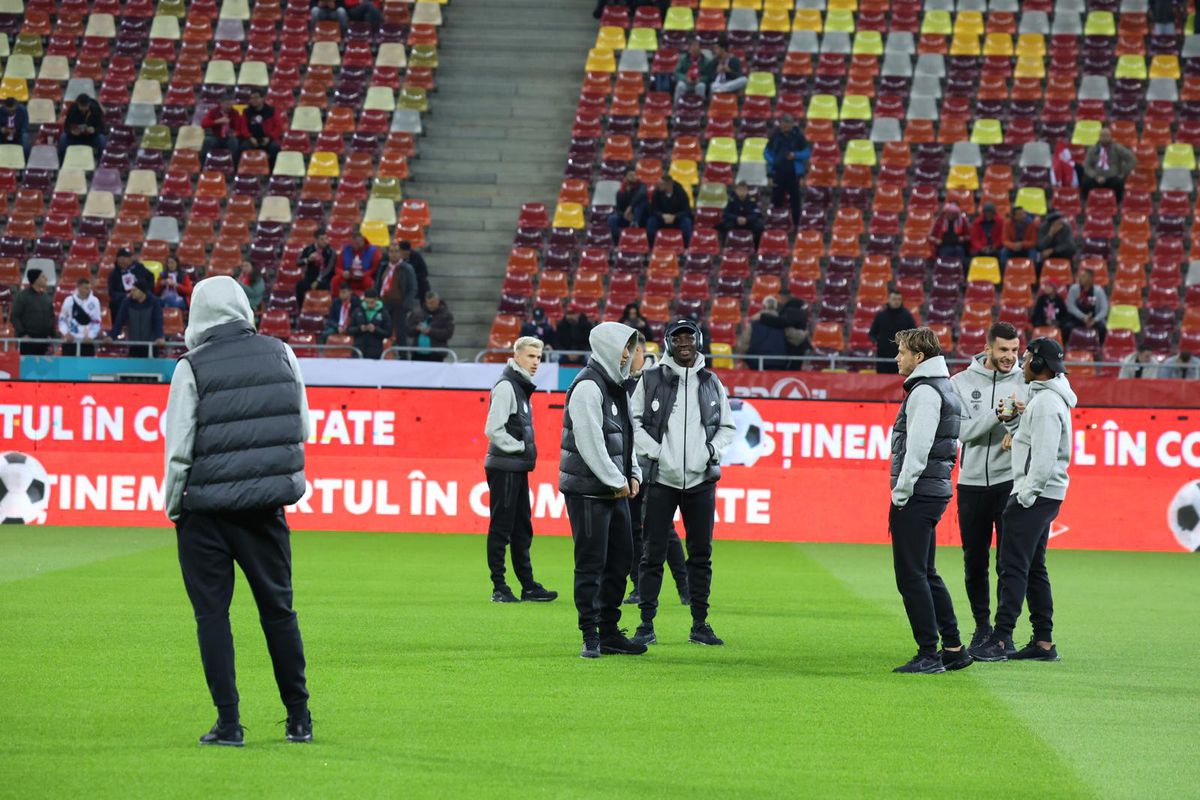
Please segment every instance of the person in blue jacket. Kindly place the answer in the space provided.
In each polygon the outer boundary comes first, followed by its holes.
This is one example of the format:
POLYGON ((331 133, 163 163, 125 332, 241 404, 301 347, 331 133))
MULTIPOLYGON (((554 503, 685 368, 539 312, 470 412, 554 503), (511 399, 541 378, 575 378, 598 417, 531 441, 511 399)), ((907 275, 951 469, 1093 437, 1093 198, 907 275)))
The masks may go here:
POLYGON ((785 115, 780 118, 779 126, 769 139, 765 152, 768 168, 773 184, 771 201, 773 206, 783 205, 785 197, 790 205, 793 224, 798 224, 800 213, 800 178, 806 173, 811 153, 811 147, 791 116, 785 115))

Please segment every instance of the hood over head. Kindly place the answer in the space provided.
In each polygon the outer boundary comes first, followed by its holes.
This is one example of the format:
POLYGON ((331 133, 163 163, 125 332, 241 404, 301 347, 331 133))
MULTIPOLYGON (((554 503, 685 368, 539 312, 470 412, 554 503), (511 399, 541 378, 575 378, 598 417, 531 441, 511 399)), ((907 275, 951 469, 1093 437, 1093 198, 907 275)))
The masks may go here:
POLYGON ((620 385, 629 377, 630 361, 626 360, 625 366, 621 365, 622 352, 632 339, 636 343, 637 330, 620 322, 602 322, 592 329, 589 335, 589 341, 592 352, 591 360, 595 362, 614 383, 620 385))
POLYGON ((253 313, 244 290, 234 279, 226 276, 215 276, 199 281, 192 293, 188 326, 185 333, 185 343, 188 349, 193 349, 202 343, 204 335, 215 327, 232 322, 243 322, 251 331, 255 330, 253 313))

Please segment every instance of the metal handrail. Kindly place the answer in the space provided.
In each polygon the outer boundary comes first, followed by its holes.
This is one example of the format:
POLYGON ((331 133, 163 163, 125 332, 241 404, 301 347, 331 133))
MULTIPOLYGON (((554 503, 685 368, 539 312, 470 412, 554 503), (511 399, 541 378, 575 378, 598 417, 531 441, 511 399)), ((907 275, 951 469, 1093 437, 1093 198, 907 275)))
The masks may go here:
MULTIPOLYGON (((449 363, 459 363, 458 353, 449 348, 434 347, 424 348, 417 346, 393 346, 385 350, 381 357, 386 359, 391 354, 397 354, 416 353, 425 354, 434 353, 447 354, 450 356, 449 363)), ((445 362, 445 357, 441 360, 445 362)))
MULTIPOLYGON (((161 344, 151 341, 138 341, 118 339, 96 339, 89 342, 74 341, 70 342, 58 338, 0 337, 0 349, 15 348, 21 344, 48 344, 56 349, 60 347, 65 350, 77 345, 106 346, 132 346, 149 348, 149 354, 146 358, 163 357, 155 355, 155 349, 166 351, 175 351, 185 348, 184 342, 167 340, 161 344)), ((350 344, 337 345, 323 344, 289 344, 293 349, 330 350, 348 350, 352 352, 352 358, 363 359, 362 351, 350 344)), ((72 356, 67 352, 49 352, 44 357, 72 356)))
MULTIPOLYGON (((559 350, 547 347, 544 351, 544 356, 543 361, 547 363, 557 362, 562 356, 571 357, 588 358, 591 354, 591 350, 559 350)), ((474 363, 480 363, 484 361, 488 355, 495 354, 500 354, 512 357, 513 353, 511 348, 490 348, 478 352, 474 358, 474 363)))

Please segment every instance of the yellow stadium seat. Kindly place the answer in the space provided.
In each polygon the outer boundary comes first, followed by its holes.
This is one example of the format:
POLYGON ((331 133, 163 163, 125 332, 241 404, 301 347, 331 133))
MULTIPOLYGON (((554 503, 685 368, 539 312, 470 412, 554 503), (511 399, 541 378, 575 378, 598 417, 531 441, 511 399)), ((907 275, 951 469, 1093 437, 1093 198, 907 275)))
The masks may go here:
POLYGON ((1123 79, 1146 80, 1148 76, 1145 60, 1143 56, 1132 54, 1119 56, 1114 74, 1117 79, 1123 79))
POLYGON ((991 145, 1002 144, 1004 140, 1001 121, 997 119, 976 119, 973 125, 970 142, 982 145, 991 145))
POLYGON ((758 96, 775 97, 776 93, 776 87, 774 75, 768 72, 751 72, 749 76, 745 92, 746 96, 758 96))
POLYGON ((629 36, 628 45, 628 49, 643 50, 650 52, 657 51, 658 47, 657 34, 653 28, 641 27, 632 29, 629 36))
POLYGON ((1038 58, 1044 58, 1046 54, 1046 45, 1044 37, 1040 34, 1036 33, 1027 33, 1019 35, 1016 52, 1017 57, 1030 56, 1038 58))
POLYGON ((1095 120, 1077 120, 1071 141, 1072 145, 1081 145, 1090 147, 1098 142, 1102 125, 1101 121, 1095 120))
POLYGON ((981 53, 979 37, 973 34, 958 34, 956 33, 951 40, 949 52, 951 56, 979 56, 981 53))
POLYGON ((786 10, 768 9, 763 12, 760 27, 760 31, 765 32, 788 32, 792 29, 791 20, 786 10))
POLYGON ((1165 78, 1179 81, 1181 77, 1181 72, 1179 59, 1177 55, 1156 55, 1152 57, 1149 73, 1149 79, 1165 78))
POLYGON ((825 32, 836 32, 853 33, 856 29, 855 25, 854 12, 849 10, 830 8, 826 13, 824 26, 825 32))
POLYGON ((852 52, 853 55, 863 55, 882 56, 884 51, 884 46, 882 36, 879 31, 869 30, 864 30, 856 33, 854 37, 852 52))
POLYGON ((800 31, 811 31, 821 33, 824 29, 824 23, 822 15, 820 11, 815 9, 798 9, 795 13, 793 21, 793 30, 800 31))
POLYGON ((586 226, 582 204, 566 202, 558 204, 553 219, 553 227, 568 228, 580 230, 586 226))
POLYGON ((1087 16, 1084 27, 1084 36, 1097 36, 1116 37, 1116 26, 1113 12, 1107 11, 1090 11, 1087 16))
POLYGON ((699 175, 698 166, 696 162, 692 160, 680 159, 672 160, 669 172, 670 176, 683 186, 689 188, 699 183, 699 175))
POLYGON ((616 62, 613 50, 610 48, 594 48, 589 51, 585 67, 586 72, 591 72, 612 73, 616 71, 616 62))
POLYGON ((725 343, 713 342, 710 346, 710 350, 712 358, 712 366, 717 369, 733 369, 735 365, 732 357, 733 353, 733 348, 732 343, 725 343))
POLYGON ((870 98, 863 95, 848 95, 843 98, 840 118, 844 120, 849 119, 869 120, 872 119, 872 112, 870 98))
POLYGON ((728 137, 713 137, 709 142, 705 158, 706 163, 718 162, 727 163, 738 163, 737 143, 735 139, 728 137))
POLYGON ((859 139, 847 142, 843 163, 847 165, 859 165, 874 166, 877 162, 875 147, 871 141, 859 139))
POLYGON ((959 11, 954 21, 953 32, 954 36, 963 35, 970 35, 978 37, 984 34, 985 30, 985 25, 982 12, 976 11, 959 11))
POLYGON ((1196 162, 1193 145, 1187 143, 1173 143, 1166 146, 1162 164, 1163 169, 1179 169, 1196 170, 1196 162))
POLYGON ((987 33, 984 43, 983 52, 983 56, 1000 57, 1012 57, 1014 53, 1012 38, 1009 34, 1001 33, 987 33))
POLYGON ((339 166, 338 157, 336 153, 330 152, 319 151, 313 153, 310 160, 307 171, 307 175, 311 177, 338 177, 340 173, 339 166))
POLYGON ((1018 190, 1014 207, 1026 210, 1030 215, 1043 216, 1047 213, 1047 204, 1045 191, 1041 188, 1035 187, 1023 187, 1018 190))
POLYGON ((824 119, 835 120, 839 119, 838 105, 836 96, 827 94, 815 94, 811 96, 807 115, 808 119, 824 119))
POLYGON ((626 35, 624 29, 613 26, 604 26, 599 29, 595 43, 595 48, 600 49, 620 50, 625 48, 626 40, 626 35))
POLYGON ((976 257, 971 259, 966 282, 986 281, 996 285, 1002 282, 999 260, 991 257, 976 257))
POLYGON ((749 137, 743 141, 740 159, 742 163, 765 163, 765 149, 769 139, 762 137, 749 137))
POLYGON ((691 9, 684 7, 669 7, 663 25, 663 30, 674 31, 690 31, 694 29, 694 17, 691 9))
POLYGON ((1108 330, 1128 330, 1136 334, 1141 331, 1140 316, 1138 306, 1119 304, 1110 307, 1107 323, 1108 330))
POLYGON ((384 222, 371 220, 362 222, 359 229, 366 240, 376 247, 387 247, 390 243, 391 239, 388 225, 384 222))
POLYGON ((944 10, 932 10, 925 13, 920 32, 923 34, 929 34, 949 36, 953 34, 953 26, 951 16, 949 12, 944 10))
POLYGON ((950 168, 946 183, 946 189, 964 189, 974 191, 979 189, 979 180, 977 171, 975 167, 968 165, 953 165, 950 168))

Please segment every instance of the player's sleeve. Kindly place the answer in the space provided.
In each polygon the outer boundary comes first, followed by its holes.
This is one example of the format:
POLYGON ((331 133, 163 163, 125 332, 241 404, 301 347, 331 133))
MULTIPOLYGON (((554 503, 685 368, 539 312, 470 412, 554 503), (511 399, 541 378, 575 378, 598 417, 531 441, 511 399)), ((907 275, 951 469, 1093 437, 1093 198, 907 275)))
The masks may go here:
POLYGON ((188 361, 181 359, 176 366, 171 383, 166 412, 166 423, 164 432, 165 450, 164 507, 167 517, 173 521, 178 520, 182 512, 182 501, 192 464, 198 404, 198 394, 193 372, 188 361))
MULTIPOLYGON (((605 443, 602 423, 604 396, 598 387, 589 380, 577 385, 572 391, 568 409, 572 421, 575 445, 588 468, 600 481, 618 492, 628 484, 625 477, 609 457, 605 443)), ((634 457, 634 478, 638 476, 636 461, 634 457)))
POLYGON ((507 381, 500 381, 492 389, 488 413, 485 425, 485 434, 490 442, 506 453, 516 454, 523 453, 526 447, 525 443, 516 439, 507 432, 506 425, 509 417, 517 411, 517 400, 511 384, 507 381))
POLYGON ((719 427, 711 443, 714 453, 714 459, 716 463, 720 463, 729 447, 733 444, 736 434, 736 426, 733 419, 730 405, 725 387, 718 381, 718 389, 720 396, 721 411, 719 427))
POLYGON ((305 385, 301 369, 296 356, 290 346, 285 343, 284 345, 292 371, 296 379, 304 441, 308 440, 312 433, 311 420, 305 385))

